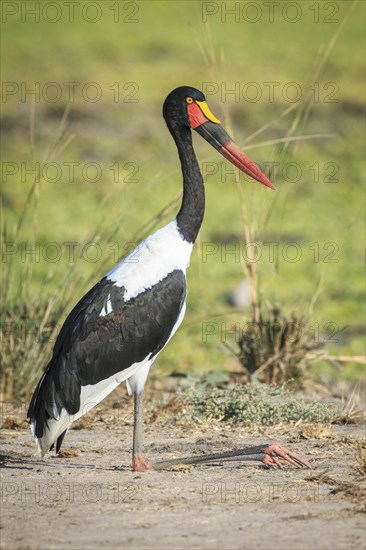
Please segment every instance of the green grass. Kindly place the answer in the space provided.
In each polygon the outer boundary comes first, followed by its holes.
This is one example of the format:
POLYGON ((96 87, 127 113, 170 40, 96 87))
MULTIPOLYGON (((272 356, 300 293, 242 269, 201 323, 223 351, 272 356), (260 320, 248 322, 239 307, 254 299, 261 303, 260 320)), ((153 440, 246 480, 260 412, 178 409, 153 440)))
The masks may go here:
POLYGON ((327 404, 314 401, 306 401, 291 394, 282 387, 271 387, 259 384, 246 386, 238 384, 231 388, 220 389, 206 386, 199 382, 182 392, 181 397, 183 401, 184 412, 181 413, 181 419, 185 421, 204 422, 227 422, 234 424, 271 426, 283 423, 289 423, 301 421, 315 423, 327 423, 334 422, 340 416, 340 412, 334 404, 327 404))
MULTIPOLYGON (((161 104, 167 93, 177 85, 188 84, 203 88, 208 83, 217 82, 219 92, 207 98, 212 109, 225 124, 232 120, 234 137, 240 145, 264 124, 274 120, 289 106, 281 92, 288 82, 297 82, 303 91, 314 79, 318 58, 323 54, 338 31, 339 35, 318 78, 320 101, 311 104, 309 115, 296 130, 294 135, 335 134, 333 138, 311 139, 289 146, 283 155, 279 144, 248 148, 248 154, 259 163, 278 160, 282 163, 274 178, 278 190, 274 194, 253 182, 245 184, 250 219, 263 250, 258 266, 262 299, 281 304, 285 311, 306 312, 319 278, 323 276, 321 293, 313 316, 314 330, 327 339, 327 323, 334 323, 336 335, 327 345, 333 354, 363 354, 364 288, 363 158, 364 144, 362 116, 364 91, 362 51, 364 4, 360 1, 349 14, 352 2, 337 1, 339 23, 325 23, 323 11, 317 24, 304 6, 301 21, 292 25, 279 16, 271 23, 264 17, 257 23, 222 21, 220 14, 203 23, 201 2, 138 2, 138 23, 113 23, 112 13, 103 1, 103 16, 97 24, 87 23, 77 16, 72 24, 64 17, 59 23, 23 23, 15 17, 3 24, 2 35, 7 48, 2 48, 3 81, 32 86, 38 81, 42 89, 47 82, 80 82, 79 90, 89 82, 97 82, 103 94, 97 103, 86 102, 79 92, 70 106, 65 92, 58 102, 21 100, 17 93, 2 104, 3 140, 2 161, 22 163, 53 161, 63 168, 59 181, 53 183, 42 178, 26 210, 26 216, 17 237, 9 286, 8 311, 16 310, 15 304, 24 301, 50 300, 70 273, 69 307, 117 261, 131 242, 146 236, 144 226, 169 204, 181 189, 181 176, 176 150, 161 118, 161 104), (236 101, 234 96, 221 93, 223 85, 232 90, 237 81, 241 91, 247 82, 257 82, 264 94, 258 102, 236 101), (114 102, 110 86, 119 81, 122 100, 132 89, 123 90, 123 85, 132 82, 138 91, 135 103, 114 102), (84 181, 82 169, 89 162, 99 163, 103 173, 99 182, 84 181), (291 241, 301 246, 302 255, 298 262, 283 261, 282 252, 291 241), (302 176, 296 184, 285 180, 283 168, 293 161, 302 169, 302 176), (46 261, 42 254, 53 241, 63 250, 58 262, 46 261), (96 263, 90 260, 83 248, 89 241, 97 242, 102 255, 96 263), (39 246, 40 258, 35 260, 21 252, 26 243, 39 246), (265 82, 278 82, 273 103, 267 99, 265 82), (336 163, 335 183, 325 181, 327 163, 336 163), (76 242, 75 264, 71 264, 64 243, 76 242), (65 163, 78 162, 73 183, 69 181, 65 163), (270 261, 268 242, 278 242, 279 256, 270 261), (115 183, 110 165, 117 162, 121 168, 119 181, 115 183), (138 167, 134 182, 128 181, 128 162, 138 167), (65 107, 71 108, 55 148, 65 107), (336 89, 335 104, 323 101, 331 90, 336 89), (330 242, 338 248, 331 264, 328 257, 330 242), (314 162, 320 167, 318 182, 314 177, 314 162), (34 132, 29 130, 34 115, 34 132), (19 295, 20 281, 25 292, 19 295)), ((201 371, 239 368, 223 350, 222 322, 227 330, 236 322, 243 324, 249 315, 238 312, 231 316, 224 297, 242 278, 242 266, 231 256, 222 257, 223 243, 243 249, 243 232, 238 189, 232 174, 223 183, 222 170, 230 166, 207 145, 194 136, 199 162, 217 162, 218 173, 206 180, 207 211, 188 275, 189 293, 186 322, 159 359, 160 368, 201 371), (203 343, 202 330, 207 320, 218 322, 218 333, 203 343), (206 242, 218 244, 219 252, 203 261, 203 247, 206 242)), ((14 232, 33 181, 32 175, 22 179, 19 172, 3 181, 3 208, 9 242, 14 240, 14 232)), ((296 115, 296 109, 248 143, 249 146, 286 136, 296 115)), ((342 369, 343 375, 354 379, 361 376, 360 367, 349 364, 342 369)), ((157 227, 174 216, 174 209, 148 228, 157 227)), ((61 291, 56 299, 65 305, 61 291)), ((9 266, 8 256, 2 266, 9 266)))

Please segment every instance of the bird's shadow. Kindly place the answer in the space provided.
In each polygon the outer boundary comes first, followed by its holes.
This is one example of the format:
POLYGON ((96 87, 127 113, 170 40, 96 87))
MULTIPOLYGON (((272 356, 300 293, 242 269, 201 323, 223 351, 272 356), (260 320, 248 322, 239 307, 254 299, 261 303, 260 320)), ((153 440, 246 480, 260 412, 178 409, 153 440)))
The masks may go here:
POLYGON ((97 471, 131 471, 131 467, 122 465, 116 466, 98 466, 94 464, 82 464, 67 462, 62 457, 54 456, 49 457, 46 459, 39 459, 31 457, 20 457, 7 454, 0 454, 0 469, 14 469, 33 470, 35 466, 42 467, 47 466, 47 468, 57 468, 62 464, 62 468, 79 469, 85 469, 97 471))

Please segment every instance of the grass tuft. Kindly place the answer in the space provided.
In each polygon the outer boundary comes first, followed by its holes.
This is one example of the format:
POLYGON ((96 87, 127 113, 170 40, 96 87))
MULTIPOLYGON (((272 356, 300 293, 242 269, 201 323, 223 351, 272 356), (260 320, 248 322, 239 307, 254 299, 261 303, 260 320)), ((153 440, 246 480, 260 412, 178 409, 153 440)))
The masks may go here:
MULTIPOLYGON (((54 340, 57 327, 52 321, 48 321, 48 304, 43 298, 35 299, 31 301, 14 302, 11 309, 6 307, 1 313, 2 319, 2 328, 0 332, 0 339, 2 354, 0 392, 3 400, 16 399, 22 399, 28 396, 35 386, 50 354, 54 340)), ((52 317, 57 319, 57 311, 53 311, 52 317)), ((59 311, 60 317, 62 309, 59 305, 59 311)))
POLYGON ((290 379, 299 386, 314 354, 314 350, 320 349, 324 344, 320 341, 315 342, 311 332, 307 330, 305 317, 297 317, 293 312, 288 319, 281 311, 279 307, 274 307, 266 314, 261 313, 258 321, 252 320, 247 331, 240 339, 238 343, 239 350, 237 356, 249 377, 268 384, 282 384, 290 379))

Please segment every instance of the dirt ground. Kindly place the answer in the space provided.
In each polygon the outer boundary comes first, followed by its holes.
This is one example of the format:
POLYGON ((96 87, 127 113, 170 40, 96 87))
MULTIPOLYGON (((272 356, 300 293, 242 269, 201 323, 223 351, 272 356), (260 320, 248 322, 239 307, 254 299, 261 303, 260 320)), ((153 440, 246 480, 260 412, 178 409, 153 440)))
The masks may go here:
POLYGON ((146 454, 152 461, 265 443, 276 439, 311 462, 313 470, 269 470, 259 464, 227 463, 218 462, 210 465, 176 467, 172 470, 136 474, 130 470, 132 434, 131 408, 121 416, 119 409, 94 414, 88 422, 82 421, 67 434, 63 456, 38 459, 23 415, 6 412, 1 437, 2 478, 1 489, 1 549, 8 549, 173 549, 345 549, 365 548, 364 484, 357 463, 357 441, 364 439, 365 429, 361 424, 345 426, 285 426, 265 429, 207 425, 165 426, 157 422, 147 425, 145 432, 146 454))

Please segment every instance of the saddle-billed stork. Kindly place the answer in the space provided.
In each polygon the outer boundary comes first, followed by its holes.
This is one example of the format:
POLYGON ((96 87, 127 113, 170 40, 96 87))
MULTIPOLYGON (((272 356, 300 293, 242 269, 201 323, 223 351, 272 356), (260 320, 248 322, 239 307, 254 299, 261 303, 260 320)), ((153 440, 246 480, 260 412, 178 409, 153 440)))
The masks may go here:
MULTIPOLYGON (((209 109, 203 94, 195 88, 184 86, 171 91, 163 104, 163 116, 177 147, 183 175, 183 197, 180 209, 175 219, 148 237, 130 254, 96 284, 77 304, 65 320, 55 344, 52 357, 34 392, 28 411, 32 432, 42 456, 54 447, 58 453, 67 430, 71 424, 103 399, 122 382, 126 381, 128 393, 134 395, 133 469, 141 472, 153 467, 143 455, 142 432, 142 412, 144 385, 151 365, 175 333, 183 319, 186 307, 186 270, 189 265, 191 253, 204 216, 205 197, 203 180, 192 143, 191 128, 196 131, 227 159, 241 170, 269 188, 274 187, 262 172, 235 144, 209 109)), ((263 449, 263 461, 268 465, 293 464, 298 466, 306 464, 294 454, 279 446, 263 449)))

